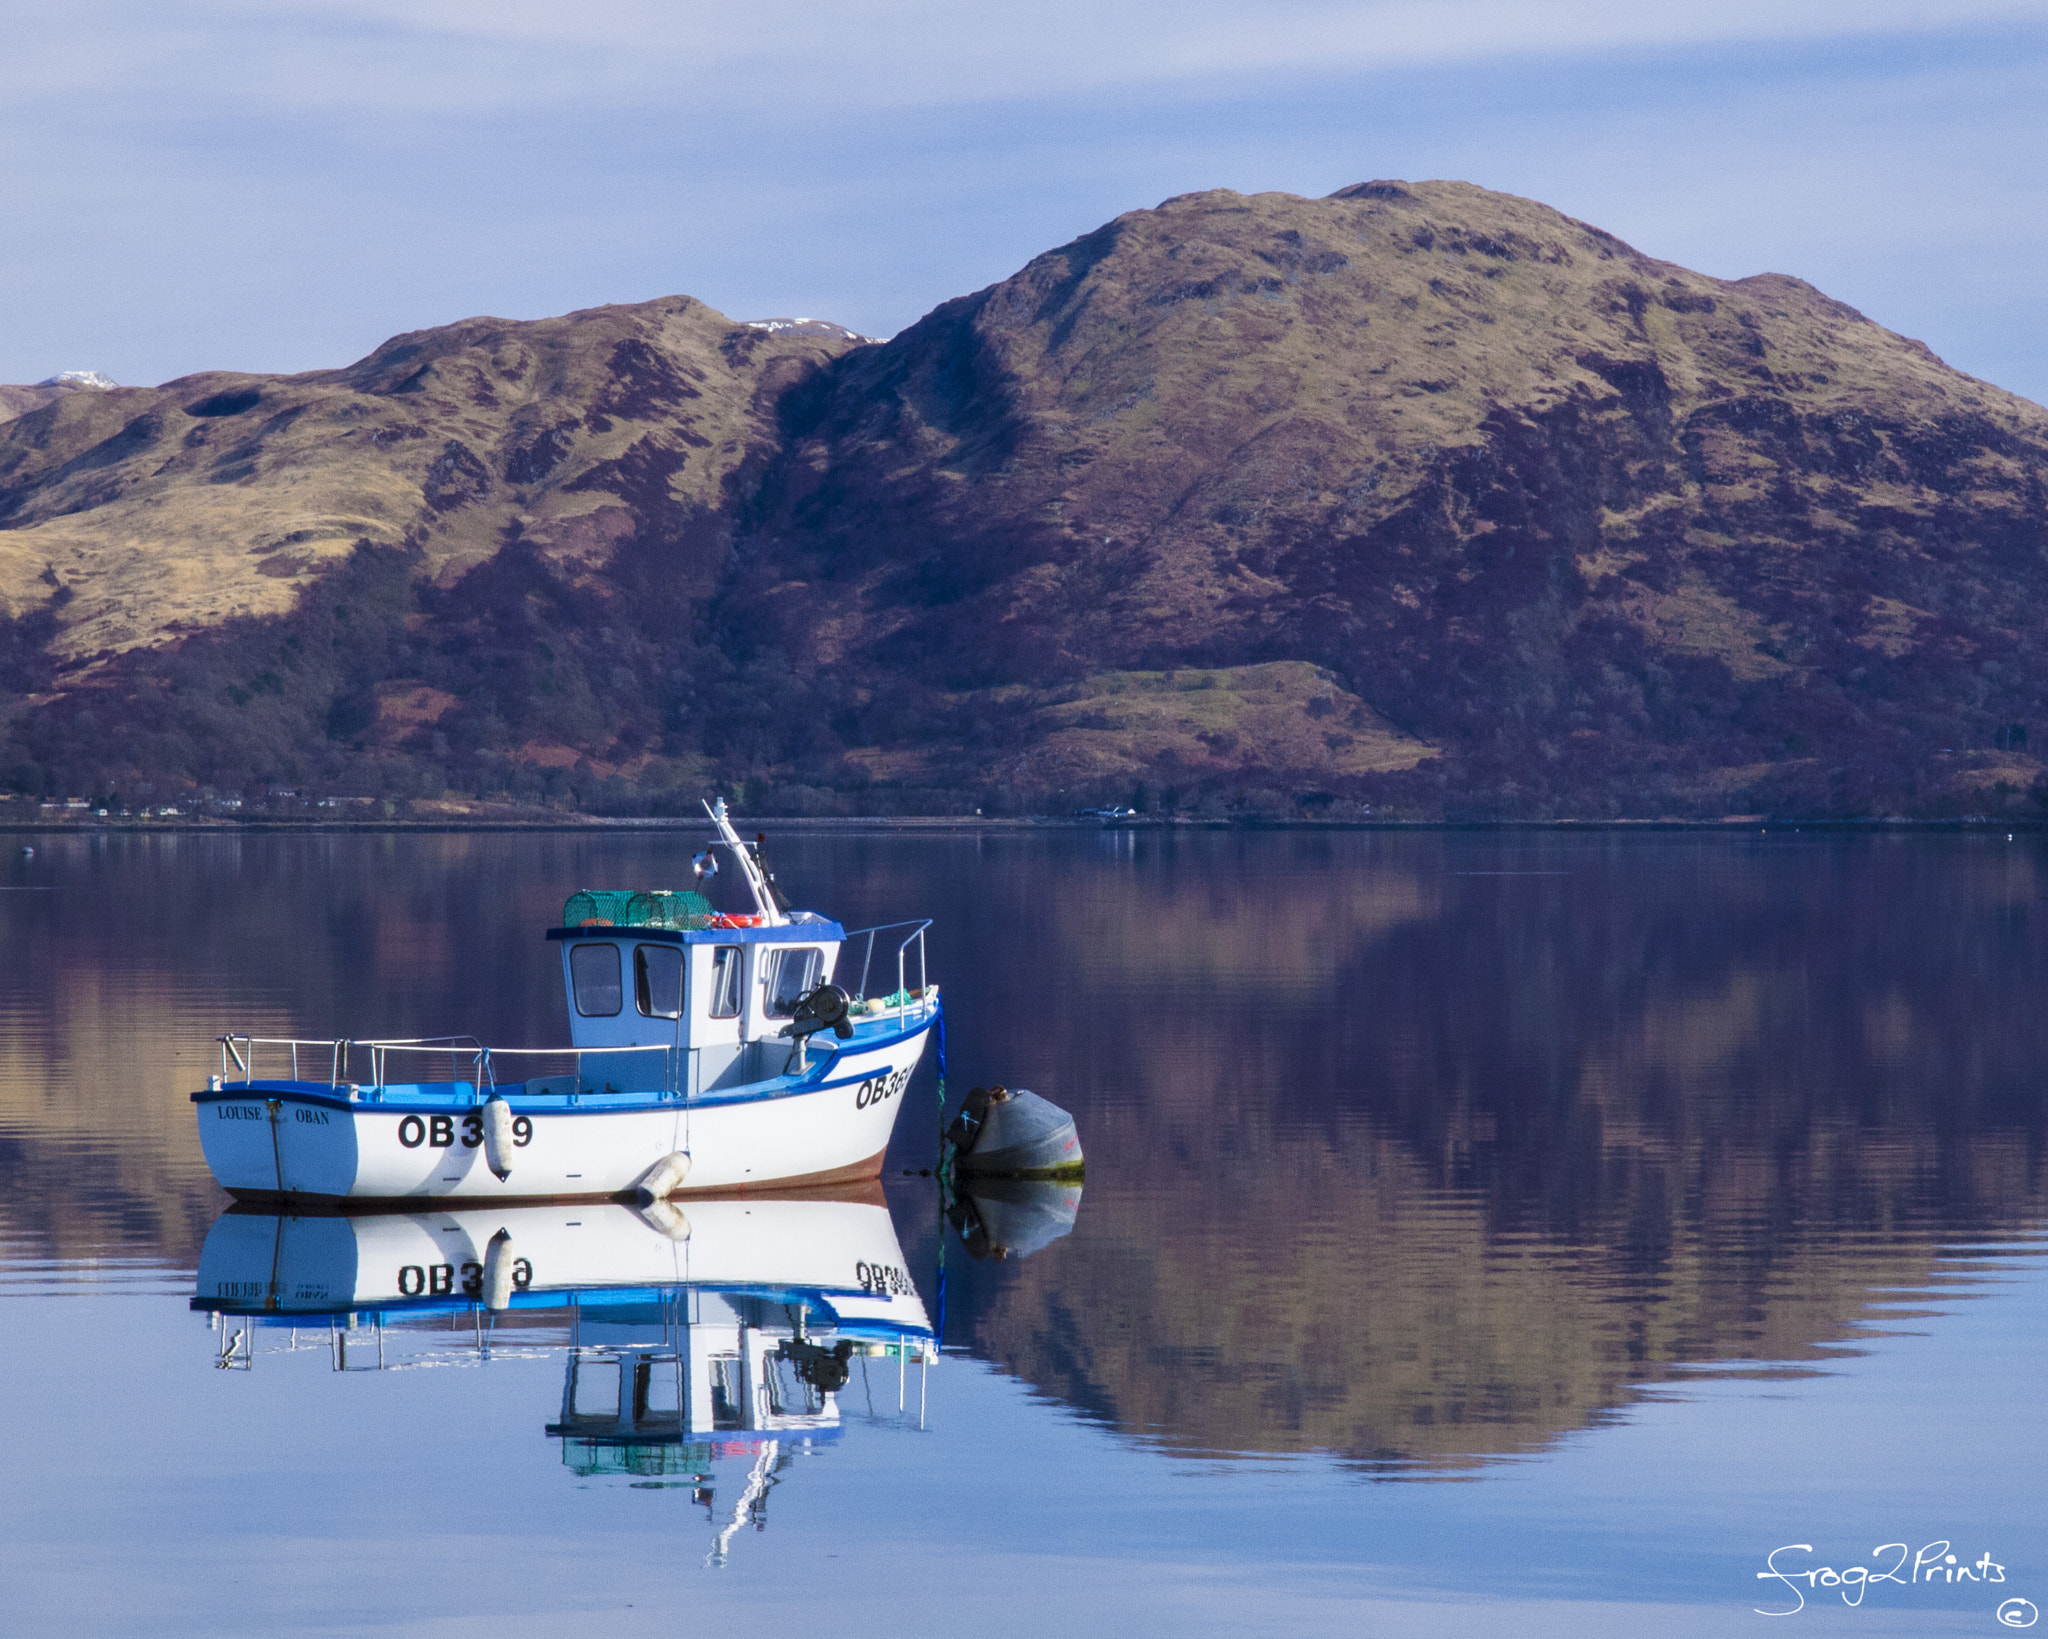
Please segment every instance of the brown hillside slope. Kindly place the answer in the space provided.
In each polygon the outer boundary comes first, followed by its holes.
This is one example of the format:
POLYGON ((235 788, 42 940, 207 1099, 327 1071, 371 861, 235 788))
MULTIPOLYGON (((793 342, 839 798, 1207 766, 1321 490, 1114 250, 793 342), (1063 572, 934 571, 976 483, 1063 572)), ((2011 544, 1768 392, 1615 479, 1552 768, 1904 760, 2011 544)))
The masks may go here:
POLYGON ((621 543, 635 540, 660 552, 669 572, 699 597, 709 592, 723 561, 726 485, 764 450, 774 398, 800 373, 848 345, 836 335, 750 330, 685 297, 525 323, 483 318, 392 339, 355 366, 288 377, 202 374, 148 389, 66 394, 0 429, 0 611, 20 614, 65 587, 55 652, 90 665, 240 616, 282 615, 359 541, 418 547, 420 572, 445 584, 496 553, 515 525, 548 563, 572 577, 606 566, 621 543))
POLYGON ((35 385, 0 385, 0 423, 43 407, 71 390, 63 387, 35 385))
POLYGON ((525 324, 483 319, 397 338, 349 369, 286 378, 204 375, 155 389, 68 394, 0 426, 0 782, 28 791, 280 783, 391 794, 540 789, 630 807, 717 777, 808 805, 865 804, 870 779, 1000 807, 1166 790, 1264 809, 1348 795, 1421 815, 1950 812, 2025 805, 2048 705, 2048 411, 1984 384, 1789 277, 1719 281, 1659 262, 1544 206, 1459 183, 1378 183, 1321 198, 1205 192, 1125 215, 877 346, 826 326, 744 327, 684 297, 525 324))
MULTIPOLYGON (((933 722, 924 755, 955 772, 1025 776, 1047 750, 1042 720, 973 704, 1052 679, 1092 693, 1101 674, 1293 659, 1326 668, 1374 714, 1447 751, 1401 785, 1528 812, 1766 801, 1775 782, 1854 804, 1860 779, 1896 803, 1950 779, 1942 747, 1979 747, 2042 708, 2048 411, 1972 379, 1799 281, 1772 274, 1726 283, 1654 260, 1547 207, 1458 183, 1367 183, 1322 200, 1210 191, 1123 216, 989 289, 945 305, 889 345, 849 356, 804 394, 790 454, 771 477, 728 629, 834 671, 842 694, 888 702, 922 678, 956 690, 952 723, 933 722)), ((880 709, 851 735, 877 743, 903 731, 880 709)))

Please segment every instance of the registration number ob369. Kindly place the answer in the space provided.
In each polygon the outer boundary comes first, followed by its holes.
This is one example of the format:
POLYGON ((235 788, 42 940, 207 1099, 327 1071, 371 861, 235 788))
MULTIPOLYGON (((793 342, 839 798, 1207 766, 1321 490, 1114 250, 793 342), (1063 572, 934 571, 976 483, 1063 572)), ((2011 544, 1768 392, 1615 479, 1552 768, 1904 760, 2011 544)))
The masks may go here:
POLYGON ((868 1079, 859 1084, 855 1097, 855 1109, 865 1109, 896 1096, 902 1092, 911 1075, 911 1068, 904 1067, 884 1075, 868 1079))
MULTIPOLYGON (((457 1142, 455 1132, 456 1118, 449 1114, 408 1115, 399 1122, 398 1141, 406 1148, 417 1148, 424 1144, 440 1148, 451 1147, 457 1142)), ((472 1112, 461 1118, 460 1146, 474 1149, 483 1143, 482 1117, 472 1112)), ((531 1118, 519 1114, 512 1122, 513 1140, 516 1147, 525 1147, 532 1141, 534 1126, 531 1118)))

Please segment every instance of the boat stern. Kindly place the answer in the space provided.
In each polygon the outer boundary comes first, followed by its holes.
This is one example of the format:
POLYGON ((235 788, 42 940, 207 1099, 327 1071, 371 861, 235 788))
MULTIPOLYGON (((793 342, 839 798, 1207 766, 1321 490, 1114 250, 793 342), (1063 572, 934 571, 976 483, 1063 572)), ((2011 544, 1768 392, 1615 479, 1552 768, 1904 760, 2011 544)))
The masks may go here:
POLYGON ((223 1083, 193 1094, 204 1156, 216 1180, 237 1197, 300 1197, 340 1201, 351 1193, 357 1173, 358 1151, 355 1114, 346 1095, 323 1084, 280 1082, 223 1083))

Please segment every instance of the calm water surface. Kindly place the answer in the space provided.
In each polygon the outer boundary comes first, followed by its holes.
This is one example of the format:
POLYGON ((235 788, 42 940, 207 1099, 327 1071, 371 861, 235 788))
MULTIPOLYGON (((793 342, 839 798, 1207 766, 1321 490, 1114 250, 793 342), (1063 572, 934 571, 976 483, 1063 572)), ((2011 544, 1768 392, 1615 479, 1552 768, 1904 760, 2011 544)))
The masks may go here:
MULTIPOLYGON (((946 1349, 930 1369, 866 1357, 810 1435, 609 1462, 556 1435, 575 1313, 538 1308, 494 1328, 463 1306, 385 1326, 383 1370, 341 1370, 329 1323, 215 1329, 192 1305, 201 1250, 228 1202, 207 1177, 187 1096, 217 1064, 214 1034, 403 1036, 465 1030, 502 1045, 560 1041, 566 1026, 547 927, 572 888, 672 884, 697 834, 13 838, 0 862, 0 1380, 11 1415, 0 1510, 1 1630, 29 1634, 669 1634, 775 1623, 864 1634, 938 1624, 971 1635, 1989 1633, 2048 1591, 2043 1247, 2048 859, 2035 839, 1786 835, 884 833, 780 838, 782 882, 849 925, 932 914, 954 1093, 979 1080, 1033 1087, 1076 1113, 1090 1168, 1074 1232, 1019 1260, 971 1258, 926 1179, 939 1122, 929 1068, 908 1095, 886 1181, 897 1241, 946 1349), (1774 1548, 1783 1570, 1904 1566, 1850 1607, 1836 1588, 1758 1578, 1774 1548)), ((358 1331, 344 1364, 376 1364, 371 1333, 358 1331)))

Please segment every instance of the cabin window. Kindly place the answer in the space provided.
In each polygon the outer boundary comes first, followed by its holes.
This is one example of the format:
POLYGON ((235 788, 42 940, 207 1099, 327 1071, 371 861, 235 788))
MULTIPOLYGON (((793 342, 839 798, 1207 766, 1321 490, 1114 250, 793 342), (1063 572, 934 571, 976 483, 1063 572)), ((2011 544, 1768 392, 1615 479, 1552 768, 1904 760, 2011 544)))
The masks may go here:
POLYGON ((823 954, 816 949, 795 948, 776 951, 768 981, 768 1017, 787 1018, 793 1014, 797 1001, 820 982, 823 954))
POLYGON ((679 1018, 681 1011, 683 952, 674 946, 642 944, 635 949, 635 987, 638 1010, 642 1016, 669 1019, 679 1018))
POLYGON ((713 949, 709 1015, 714 1018, 736 1018, 740 1012, 742 952, 739 946, 720 946, 713 949))
POLYGON ((572 1415, 585 1418, 617 1419, 620 1408, 621 1375, 619 1361, 579 1358, 573 1366, 572 1415))
POLYGON ((737 1355, 712 1356, 708 1362, 712 1405, 712 1422, 714 1430, 736 1430, 745 1428, 747 1404, 741 1360, 737 1355))
POLYGON ((573 945, 570 955, 572 989, 578 1014, 587 1017, 611 1017, 621 1013, 623 998, 620 957, 617 945, 592 943, 573 945))

